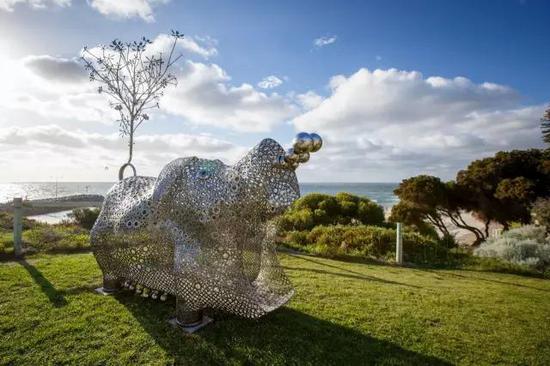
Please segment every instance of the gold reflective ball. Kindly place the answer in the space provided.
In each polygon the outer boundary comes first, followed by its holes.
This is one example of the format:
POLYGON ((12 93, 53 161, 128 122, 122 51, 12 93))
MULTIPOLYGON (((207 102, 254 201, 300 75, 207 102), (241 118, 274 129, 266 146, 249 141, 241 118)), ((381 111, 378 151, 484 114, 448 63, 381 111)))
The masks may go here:
POLYGON ((323 141, 319 134, 313 133, 311 133, 310 136, 312 139, 312 147, 311 152, 316 152, 320 150, 323 144, 323 141))
POLYGON ((293 148, 296 153, 309 152, 312 147, 313 141, 311 137, 308 133, 304 132, 299 132, 296 136, 293 141, 293 148))
POLYGON ((310 155, 309 152, 304 152, 299 154, 299 160, 298 158, 299 163, 305 163, 310 159, 310 155))

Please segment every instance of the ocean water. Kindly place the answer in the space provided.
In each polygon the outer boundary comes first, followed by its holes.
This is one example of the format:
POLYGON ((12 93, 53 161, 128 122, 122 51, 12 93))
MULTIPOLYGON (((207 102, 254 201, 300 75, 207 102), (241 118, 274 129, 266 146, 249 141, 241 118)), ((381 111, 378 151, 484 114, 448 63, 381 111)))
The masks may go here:
MULTIPOLYGON (((51 198, 79 194, 99 194, 103 195, 111 188, 114 183, 110 182, 29 182, 27 183, 0 183, 0 203, 9 201, 16 197, 22 197, 28 199, 34 199, 51 198)), ((387 209, 394 205, 398 200, 392 191, 397 187, 398 183, 300 183, 302 195, 313 192, 332 194, 340 192, 347 192, 358 195, 366 196, 373 200, 387 209)))

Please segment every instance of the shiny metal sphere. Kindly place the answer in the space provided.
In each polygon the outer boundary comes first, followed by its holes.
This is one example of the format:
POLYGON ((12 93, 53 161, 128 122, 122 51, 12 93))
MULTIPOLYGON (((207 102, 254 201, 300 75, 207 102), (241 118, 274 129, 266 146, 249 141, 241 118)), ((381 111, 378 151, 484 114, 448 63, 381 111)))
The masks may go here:
POLYGON ((311 133, 310 136, 312 139, 312 150, 311 148, 310 152, 316 152, 322 148, 323 142, 322 138, 317 134, 315 133, 311 133))
POLYGON ((305 163, 310 160, 310 156, 309 152, 304 152, 299 154, 299 160, 298 158, 299 163, 305 163))
POLYGON ((151 295, 152 300, 153 299, 157 299, 158 297, 158 291, 153 291, 151 295))
POLYGON ((293 148, 291 148, 286 151, 284 159, 286 160, 284 161, 290 164, 297 162, 298 162, 299 156, 300 155, 296 154, 293 148))
POLYGON ((309 152, 312 147, 313 143, 313 141, 311 137, 308 133, 304 132, 299 132, 296 136, 293 141, 293 146, 295 153, 309 152))

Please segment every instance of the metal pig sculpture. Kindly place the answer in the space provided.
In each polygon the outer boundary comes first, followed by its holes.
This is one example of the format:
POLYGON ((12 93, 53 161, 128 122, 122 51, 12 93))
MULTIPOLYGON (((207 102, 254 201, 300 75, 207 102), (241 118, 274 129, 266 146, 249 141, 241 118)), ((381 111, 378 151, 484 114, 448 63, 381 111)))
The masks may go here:
POLYGON ((165 299, 168 294, 176 296, 176 322, 182 326, 201 323, 203 308, 221 309, 248 318, 257 318, 285 304, 293 296, 293 289, 278 262, 274 246, 274 230, 269 220, 286 209, 300 195, 295 170, 298 165, 308 161, 310 153, 321 149, 322 139, 316 134, 299 133, 295 139, 293 148, 286 151, 273 139, 264 139, 234 166, 228 166, 217 160, 200 159, 195 157, 176 159, 164 167, 158 178, 137 176, 124 179, 111 188, 106 197, 100 214, 91 232, 91 242, 94 254, 103 273, 103 292, 108 294, 126 286, 145 297, 165 299))

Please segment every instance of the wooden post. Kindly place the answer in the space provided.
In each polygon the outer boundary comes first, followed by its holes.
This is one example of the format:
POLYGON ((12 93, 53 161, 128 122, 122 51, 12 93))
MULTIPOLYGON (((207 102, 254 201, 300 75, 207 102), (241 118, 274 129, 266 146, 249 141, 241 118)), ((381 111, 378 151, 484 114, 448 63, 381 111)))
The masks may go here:
POLYGON ((396 228, 396 263, 400 265, 403 263, 403 256, 402 235, 402 225, 401 223, 397 223, 396 228))
POLYGON ((13 233, 14 253, 16 257, 20 257, 22 254, 22 198, 14 198, 13 203, 13 233))

